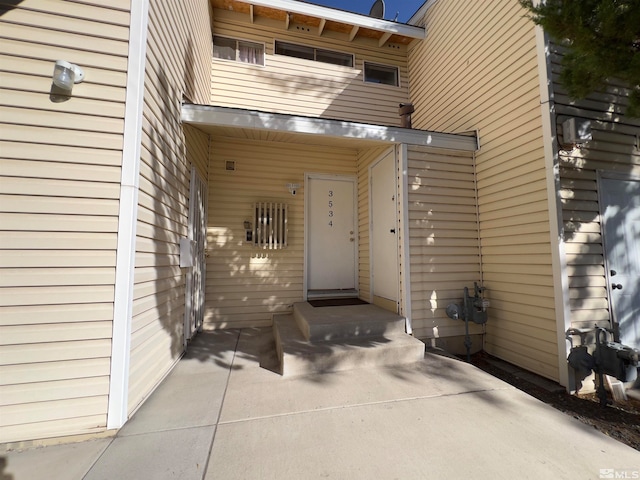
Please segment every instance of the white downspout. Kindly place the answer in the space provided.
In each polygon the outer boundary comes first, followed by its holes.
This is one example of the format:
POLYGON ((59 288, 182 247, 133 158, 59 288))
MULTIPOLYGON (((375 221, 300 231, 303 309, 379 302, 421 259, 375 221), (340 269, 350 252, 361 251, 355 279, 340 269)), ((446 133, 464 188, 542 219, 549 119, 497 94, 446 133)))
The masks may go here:
POLYGON ((113 323, 109 396, 107 419, 107 429, 116 429, 122 427, 128 418, 128 393, 134 273, 140 160, 144 98, 144 87, 149 6, 149 0, 131 1, 129 45, 125 105, 125 112, 122 166, 119 212, 113 323))

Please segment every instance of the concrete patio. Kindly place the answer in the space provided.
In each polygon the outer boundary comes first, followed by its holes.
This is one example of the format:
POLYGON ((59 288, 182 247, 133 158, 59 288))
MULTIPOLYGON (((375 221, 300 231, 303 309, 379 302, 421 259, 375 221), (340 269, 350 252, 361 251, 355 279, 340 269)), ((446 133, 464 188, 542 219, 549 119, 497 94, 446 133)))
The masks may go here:
POLYGON ((478 479, 549 478, 558 479, 621 478, 608 476, 607 468, 630 475, 640 475, 640 453, 588 427, 474 367, 454 359, 427 353, 424 361, 408 365, 285 378, 278 376, 272 329, 242 329, 199 334, 185 356, 147 402, 115 437, 18 451, 0 451, 0 480, 191 479, 401 479, 478 479))

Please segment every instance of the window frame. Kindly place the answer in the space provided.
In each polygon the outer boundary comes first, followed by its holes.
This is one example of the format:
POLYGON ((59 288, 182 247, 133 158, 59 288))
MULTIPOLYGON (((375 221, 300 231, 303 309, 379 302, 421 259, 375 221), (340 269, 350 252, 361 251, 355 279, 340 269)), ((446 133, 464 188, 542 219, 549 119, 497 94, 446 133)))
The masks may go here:
POLYGON ((212 35, 212 56, 213 60, 219 61, 239 63, 245 65, 261 67, 266 67, 266 43, 262 42, 258 42, 246 39, 221 35, 212 35), (246 62, 239 59, 239 44, 241 43, 251 44, 262 47, 262 63, 256 63, 246 62), (215 37, 235 41, 235 59, 231 59, 218 57, 215 56, 215 37))
POLYGON ((377 85, 382 85, 390 87, 397 88, 401 87, 400 67, 396 65, 381 64, 381 63, 366 61, 366 59, 363 63, 362 71, 363 75, 363 82, 368 84, 377 85), (396 72, 396 82, 395 84, 379 82, 367 80, 367 73, 366 75, 367 66, 382 67, 388 69, 394 69, 396 72))
POLYGON ((282 40, 274 39, 274 55, 282 56, 315 62, 327 65, 331 65, 337 67, 354 69, 356 61, 355 54, 338 50, 335 50, 298 43, 282 40), (313 51, 313 59, 278 53, 277 49, 278 43, 288 45, 310 49, 313 51), (317 59, 317 51, 337 54, 347 56, 351 59, 351 65, 346 65, 318 60, 317 59))

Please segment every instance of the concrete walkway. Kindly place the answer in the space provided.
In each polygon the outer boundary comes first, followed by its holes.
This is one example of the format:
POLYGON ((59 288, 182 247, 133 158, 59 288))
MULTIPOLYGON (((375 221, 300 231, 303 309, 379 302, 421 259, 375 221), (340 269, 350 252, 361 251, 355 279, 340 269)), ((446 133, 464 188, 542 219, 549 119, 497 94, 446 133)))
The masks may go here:
POLYGON ((640 471, 640 453, 590 428, 470 365, 438 355, 427 354, 423 362, 401 367, 353 371, 284 379, 275 373, 273 342, 270 329, 248 329, 201 334, 162 385, 115 437, 0 454, 0 480, 193 479, 349 479, 565 479, 636 478, 640 471), (607 476, 611 470, 625 473, 626 477, 607 476))

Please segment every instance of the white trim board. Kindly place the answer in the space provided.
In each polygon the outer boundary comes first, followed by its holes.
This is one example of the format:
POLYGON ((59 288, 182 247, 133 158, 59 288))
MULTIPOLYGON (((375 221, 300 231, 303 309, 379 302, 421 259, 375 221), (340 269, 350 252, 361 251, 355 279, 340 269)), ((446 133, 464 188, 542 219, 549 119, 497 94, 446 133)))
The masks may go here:
POLYGON ((397 162, 401 178, 399 184, 401 190, 397 193, 401 196, 400 200, 402 205, 401 210, 400 228, 402 232, 402 237, 400 265, 401 269, 400 276, 400 280, 402 283, 400 305, 400 315, 405 316, 405 326, 407 334, 413 334, 412 325, 412 297, 410 277, 411 275, 410 269, 411 265, 409 236, 410 230, 409 224, 408 181, 408 149, 406 144, 396 146, 397 150, 397 162))
POLYGON ((475 134, 473 136, 369 124, 258 111, 224 107, 188 104, 183 104, 182 109, 182 122, 196 126, 212 126, 295 133, 387 143, 405 144, 472 152, 476 151, 479 143, 475 134))
POLYGON ((559 195, 560 186, 558 150, 554 127, 556 123, 553 94, 553 84, 549 81, 551 72, 550 58, 548 57, 549 47, 549 40, 540 26, 535 26, 539 79, 541 118, 544 143, 544 151, 551 249, 556 326, 558 379, 560 384, 565 387, 568 391, 572 391, 572 381, 567 359, 570 349, 570 344, 566 336, 566 332, 571 326, 571 314, 569 300, 569 279, 566 258, 562 216, 562 207, 559 195))
POLYGON ((149 9, 149 0, 132 2, 125 107, 125 123, 124 130, 117 248, 110 379, 107 419, 107 429, 116 429, 122 427, 128 418, 128 394, 131 332, 138 198, 143 106, 144 108, 144 88, 149 9))

